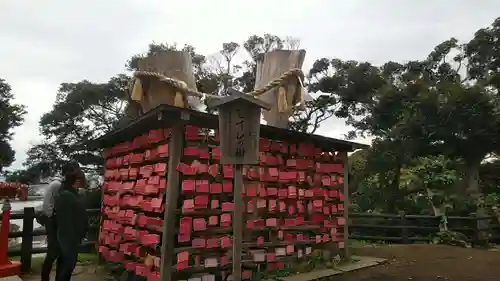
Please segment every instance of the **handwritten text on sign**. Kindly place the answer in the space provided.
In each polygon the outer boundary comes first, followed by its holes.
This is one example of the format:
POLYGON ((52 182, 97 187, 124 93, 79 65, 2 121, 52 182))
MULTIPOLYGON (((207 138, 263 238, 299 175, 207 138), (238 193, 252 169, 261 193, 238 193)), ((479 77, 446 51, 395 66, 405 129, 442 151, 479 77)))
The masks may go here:
POLYGON ((254 164, 258 162, 258 145, 260 125, 260 108, 241 101, 233 103, 229 106, 219 108, 221 136, 221 162, 225 164, 254 164))
MULTIPOLYGON (((238 158, 243 159, 245 156, 245 145, 244 141, 245 135, 245 120, 240 108, 236 108, 235 110, 237 119, 236 119, 235 123, 236 127, 236 146, 235 157, 238 158)), ((248 137, 253 137, 252 133, 251 131, 248 137)))

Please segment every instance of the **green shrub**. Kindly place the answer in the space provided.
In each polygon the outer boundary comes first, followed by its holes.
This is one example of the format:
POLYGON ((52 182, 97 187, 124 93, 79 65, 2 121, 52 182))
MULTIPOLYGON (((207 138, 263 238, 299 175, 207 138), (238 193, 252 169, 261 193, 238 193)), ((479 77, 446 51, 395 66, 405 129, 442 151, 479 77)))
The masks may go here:
POLYGON ((441 244, 446 245, 457 246, 466 248, 470 248, 471 246, 467 241, 467 236, 459 232, 449 231, 442 231, 435 234, 432 240, 434 244, 441 244))

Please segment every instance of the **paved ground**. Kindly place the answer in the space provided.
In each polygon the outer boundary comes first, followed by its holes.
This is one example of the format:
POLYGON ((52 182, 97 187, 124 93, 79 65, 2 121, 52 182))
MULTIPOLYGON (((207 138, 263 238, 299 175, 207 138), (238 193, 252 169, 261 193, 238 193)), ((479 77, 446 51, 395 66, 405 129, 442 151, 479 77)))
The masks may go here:
POLYGON ((366 256, 359 256, 353 255, 352 258, 354 262, 352 263, 344 263, 338 264, 335 268, 331 268, 320 270, 315 270, 311 272, 288 276, 288 277, 279 278, 280 281, 297 281, 320 280, 330 279, 334 277, 332 276, 346 274, 353 271, 365 269, 369 267, 376 266, 387 261, 386 259, 366 256))
POLYGON ((496 281, 500 280, 500 252, 475 249, 468 249, 456 247, 440 245, 425 245, 420 245, 383 246, 373 247, 367 247, 356 249, 353 252, 358 255, 381 257, 389 260, 385 263, 372 267, 346 273, 340 276, 335 276, 329 280, 336 281, 429 281, 435 280, 458 281, 496 281))

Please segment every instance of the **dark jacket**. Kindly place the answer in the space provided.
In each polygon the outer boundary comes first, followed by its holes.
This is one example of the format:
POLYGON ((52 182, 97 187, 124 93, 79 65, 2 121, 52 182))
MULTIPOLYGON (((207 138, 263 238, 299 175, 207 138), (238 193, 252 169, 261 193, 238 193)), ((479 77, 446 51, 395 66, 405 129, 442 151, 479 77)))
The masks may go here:
POLYGON ((63 185, 55 199, 55 214, 57 226, 57 239, 62 251, 78 251, 78 248, 87 232, 88 224, 87 216, 83 205, 76 190, 63 184, 63 185))

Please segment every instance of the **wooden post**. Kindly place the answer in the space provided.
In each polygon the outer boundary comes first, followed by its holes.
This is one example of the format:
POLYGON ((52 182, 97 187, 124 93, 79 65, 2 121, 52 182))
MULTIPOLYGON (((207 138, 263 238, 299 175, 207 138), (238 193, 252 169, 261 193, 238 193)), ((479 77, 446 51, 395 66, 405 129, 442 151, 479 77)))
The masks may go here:
MULTIPOLYGON (((306 53, 305 50, 277 50, 263 54, 265 55, 261 64, 257 63, 257 74, 256 78, 255 89, 261 88, 271 81, 279 77, 284 73, 295 68, 302 68, 306 53)), ((278 110, 278 88, 275 88, 257 97, 261 100, 271 105, 271 109, 268 111, 264 111, 264 118, 269 125, 281 128, 288 128, 288 120, 293 112, 292 110, 280 113, 278 110)), ((297 90, 299 85, 298 81, 294 76, 285 83, 287 106, 292 107, 298 99, 297 90)))
POLYGON ((344 183, 343 189, 344 197, 344 211, 343 215, 345 220, 343 233, 344 249, 344 257, 347 259, 351 258, 350 257, 349 242, 349 226, 348 228, 349 220, 349 211, 350 199, 349 192, 348 173, 349 169, 347 152, 341 152, 345 154, 343 155, 344 175, 344 179, 343 177, 344 183))
POLYGON ((406 215, 404 211, 400 211, 399 213, 400 219, 401 232, 400 233, 402 240, 402 241, 404 244, 408 244, 409 242, 408 232, 407 225, 408 227, 408 222, 406 218, 406 215))
POLYGON ((476 216, 475 223, 475 229, 476 245, 483 246, 483 247, 488 245, 489 241, 489 239, 487 231, 489 228, 489 220, 483 219, 488 216, 488 214, 484 208, 478 208, 476 213, 475 216, 476 216))
POLYGON ((31 269, 32 254, 33 244, 33 235, 34 225, 35 211, 33 207, 25 207, 23 213, 23 224, 22 233, 21 256, 21 272, 29 272, 31 269))
POLYGON ((478 217, 477 213, 473 213, 472 216, 473 216, 472 223, 473 236, 472 237, 472 247, 476 247, 480 245, 480 232, 478 226, 478 217))
POLYGON ((104 257, 99 251, 100 239, 101 227, 102 227, 103 217, 101 213, 100 213, 103 209, 104 208, 104 204, 102 200, 103 197, 104 199, 104 188, 101 188, 101 198, 99 216, 99 224, 97 230, 97 234, 96 251, 98 255, 98 265, 103 265, 107 262, 106 261, 104 257))
POLYGON ((160 281, 170 281, 172 277, 172 265, 173 265, 175 241, 175 228, 177 205, 179 194, 179 173, 176 168, 182 156, 183 151, 184 131, 184 121, 189 120, 189 115, 182 113, 181 118, 178 122, 174 122, 173 126, 170 130, 171 134, 169 144, 169 152, 167 178, 167 183, 165 204, 164 217, 164 226, 162 236, 161 256, 160 277, 160 281))
POLYGON ((228 92, 231 96, 209 102, 209 108, 219 108, 219 126, 221 154, 220 164, 233 164, 235 169, 234 176, 234 180, 233 199, 234 203, 233 222, 233 240, 232 273, 233 281, 242 281, 241 256, 241 252, 243 240, 243 198, 241 193, 243 184, 242 175, 242 164, 256 164, 259 160, 260 118, 261 108, 269 109, 269 105, 249 95, 244 94, 229 88, 228 92))
POLYGON ((2 208, 2 214, 1 218, 2 222, 0 234, 0 266, 2 266, 9 263, 8 256, 7 251, 8 253, 8 235, 10 231, 10 220, 11 206, 9 200, 10 199, 5 199, 2 208))
MULTIPOLYGON (((138 61, 138 67, 139 71, 145 71, 156 72, 168 77, 185 82, 189 89, 196 90, 196 84, 192 64, 192 58, 189 52, 179 51, 160 51, 138 61)), ((174 105, 176 90, 164 82, 160 82, 157 78, 151 78, 145 77, 141 79, 144 96, 140 102, 143 114, 161 104, 174 105)), ((183 101, 186 108, 187 100, 185 95, 183 101)))
POLYGON ((243 183, 242 176, 242 166, 243 165, 239 164, 234 165, 235 170, 234 175, 234 199, 233 226, 234 231, 233 234, 233 248, 232 259, 233 281, 240 281, 242 276, 241 259, 241 255, 243 239, 242 237, 243 231, 243 204, 242 187, 243 183))

